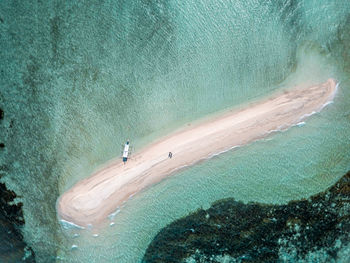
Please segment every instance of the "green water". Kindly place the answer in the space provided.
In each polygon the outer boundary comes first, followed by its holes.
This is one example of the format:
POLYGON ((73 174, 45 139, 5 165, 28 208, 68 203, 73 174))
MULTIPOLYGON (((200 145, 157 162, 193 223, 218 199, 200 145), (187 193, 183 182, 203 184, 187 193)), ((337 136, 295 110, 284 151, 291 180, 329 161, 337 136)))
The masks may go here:
POLYGON ((258 1, 202 1, 198 3, 167 1, 46 1, 42 2, 4 1, 0 2, 1 88, 1 102, 6 116, 2 125, 6 149, 0 158, 3 181, 21 197, 26 222, 23 232, 25 240, 35 250, 37 262, 138 262, 155 234, 168 223, 200 207, 207 207, 219 198, 232 197, 245 202, 254 201, 273 203, 284 203, 293 199, 307 197, 328 187, 350 168, 350 77, 349 46, 350 2, 346 1, 258 1), (295 127, 244 147, 233 150, 181 172, 134 197, 111 222, 115 224, 97 232, 93 229, 64 229, 56 216, 55 203, 61 193, 108 161, 120 155, 121 145, 128 137, 137 149, 175 128, 213 113, 258 99, 278 89, 302 82, 319 83, 332 76, 341 82, 333 104, 329 105, 319 114, 311 116, 303 127, 295 127))

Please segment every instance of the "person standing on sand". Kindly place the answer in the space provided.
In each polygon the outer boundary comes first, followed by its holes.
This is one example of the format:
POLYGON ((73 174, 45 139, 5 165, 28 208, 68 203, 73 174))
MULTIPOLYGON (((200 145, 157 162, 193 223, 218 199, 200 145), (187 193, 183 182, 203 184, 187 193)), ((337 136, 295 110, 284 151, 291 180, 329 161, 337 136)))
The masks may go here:
POLYGON ((172 158, 172 152, 169 152, 168 157, 168 158, 172 158))

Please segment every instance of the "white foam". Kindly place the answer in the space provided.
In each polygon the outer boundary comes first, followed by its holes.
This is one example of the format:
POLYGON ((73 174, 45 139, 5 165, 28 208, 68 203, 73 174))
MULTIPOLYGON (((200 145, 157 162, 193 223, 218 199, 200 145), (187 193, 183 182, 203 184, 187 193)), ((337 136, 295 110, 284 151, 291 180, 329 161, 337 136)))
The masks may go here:
POLYGON ((112 220, 114 219, 116 215, 120 212, 120 208, 118 206, 116 210, 117 211, 115 211, 109 215, 108 216, 109 219, 112 220))
POLYGON ((328 105, 332 104, 334 101, 332 100, 327 102, 323 105, 322 104, 322 108, 320 109, 322 109, 328 105))
POLYGON ((329 105, 333 103, 333 100, 332 100, 330 101, 329 101, 324 104, 320 107, 318 111, 313 111, 310 113, 305 114, 299 118, 299 122, 300 120, 302 123, 302 119, 303 121, 304 119, 313 115, 320 112, 322 109, 329 105))
POLYGON ((220 151, 222 152, 215 153, 203 159, 209 159, 215 156, 217 156, 223 153, 227 152, 236 148, 238 148, 242 146, 240 145, 236 145, 232 147, 231 147, 226 150, 220 151))
POLYGON ((341 82, 339 82, 336 84, 335 91, 333 94, 332 100, 334 98, 336 93, 337 93, 338 89, 339 86, 341 82))
POLYGON ((296 126, 301 127, 305 125, 306 123, 303 121, 298 123, 297 122, 296 126))
MULTIPOLYGON (((265 133, 268 134, 279 132, 283 132, 287 130, 288 130, 289 127, 285 126, 287 127, 282 126, 278 126, 280 127, 277 127, 277 129, 270 130, 265 133)), ((258 140, 257 138, 256 142, 258 140)))
POLYGON ((85 229, 85 227, 77 225, 78 224, 75 224, 72 222, 67 221, 63 219, 61 219, 60 222, 64 229, 85 229))
POLYGON ((299 118, 299 121, 301 121, 307 117, 308 117, 320 112, 322 110, 327 106, 333 103, 334 102, 333 100, 338 90, 338 88, 340 84, 340 83, 339 81, 336 85, 335 90, 332 95, 330 99, 319 108, 318 111, 313 111, 310 113, 306 114, 299 118))
POLYGON ((114 226, 115 224, 115 222, 111 222, 110 225, 110 226, 114 226))
POLYGON ((242 146, 240 145, 236 145, 234 146, 219 152, 213 154, 206 157, 204 157, 191 163, 177 167, 170 171, 169 173, 172 173, 178 170, 180 170, 187 167, 191 166, 196 163, 205 160, 210 159, 223 153, 227 152, 236 148, 238 148, 242 146))

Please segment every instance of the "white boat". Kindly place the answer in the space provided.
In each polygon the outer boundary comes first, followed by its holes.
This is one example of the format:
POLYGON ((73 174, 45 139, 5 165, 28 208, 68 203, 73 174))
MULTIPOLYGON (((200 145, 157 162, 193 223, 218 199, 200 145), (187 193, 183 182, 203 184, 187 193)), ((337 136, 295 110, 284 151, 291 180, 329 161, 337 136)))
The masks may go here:
POLYGON ((129 145, 130 147, 129 143, 129 139, 125 144, 124 146, 123 155, 123 160, 124 164, 125 164, 128 158, 129 150, 129 145))

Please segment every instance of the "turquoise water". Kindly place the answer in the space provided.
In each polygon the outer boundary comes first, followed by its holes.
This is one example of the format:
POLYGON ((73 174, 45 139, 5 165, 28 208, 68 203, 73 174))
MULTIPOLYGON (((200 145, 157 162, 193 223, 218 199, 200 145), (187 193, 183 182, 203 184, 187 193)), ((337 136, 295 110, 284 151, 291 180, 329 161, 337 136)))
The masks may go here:
POLYGON ((168 223, 200 207, 207 207, 219 198, 232 197, 245 202, 254 201, 273 203, 284 203, 293 199, 307 197, 328 187, 350 168, 350 104, 349 24, 350 18, 350 3, 346 1, 277 1, 251 1, 203 1, 196 3, 149 1, 97 1, 68 3, 60 1, 29 4, 24 2, 2 1, 0 10, 1 24, 1 62, 1 100, 5 114, 3 126, 6 149, 1 158, 3 181, 21 197, 26 222, 23 232, 25 240, 34 249, 38 262, 138 262, 155 234, 168 223), (56 200, 61 193, 108 161, 120 155, 121 145, 129 137, 136 150, 169 131, 210 114, 253 101, 278 89, 302 82, 319 83, 329 77, 334 77, 341 82, 333 104, 329 105, 319 114, 311 116, 303 127, 295 127, 244 147, 233 150, 181 172, 134 197, 111 222, 115 224, 97 232, 93 229, 82 230, 74 229, 67 230, 59 223, 55 209, 56 200))

